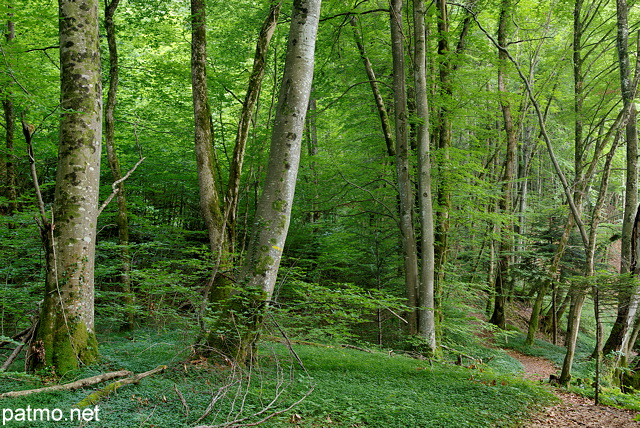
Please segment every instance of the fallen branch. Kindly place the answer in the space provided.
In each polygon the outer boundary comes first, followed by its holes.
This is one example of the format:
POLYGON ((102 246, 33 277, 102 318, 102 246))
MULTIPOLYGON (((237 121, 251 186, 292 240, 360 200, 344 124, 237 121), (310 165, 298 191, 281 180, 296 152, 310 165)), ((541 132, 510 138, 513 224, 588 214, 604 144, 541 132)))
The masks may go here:
POLYGON ((132 375, 132 372, 125 370, 121 370, 78 380, 67 384, 51 386, 37 389, 7 392, 0 394, 0 399, 5 398, 11 398, 24 396, 36 393, 47 392, 68 391, 78 389, 96 384, 115 378, 132 375))
MULTIPOLYGON (((29 328, 18 334, 11 339, 16 340, 21 337, 22 342, 18 344, 18 345, 0 368, 0 370, 7 370, 12 363, 13 363, 27 343, 30 342, 34 334, 38 324, 38 320, 36 319, 29 328)), ((2 343, 7 343, 6 341, 2 343)))
MULTIPOLYGON (((126 385, 139 383, 141 379, 147 377, 156 373, 164 371, 167 367, 166 365, 161 365, 154 369, 123 379, 114 382, 101 389, 94 392, 75 405, 79 408, 81 408, 97 404, 102 398, 106 397, 121 387, 126 385)), ((132 374, 130 371, 128 374, 132 374)))

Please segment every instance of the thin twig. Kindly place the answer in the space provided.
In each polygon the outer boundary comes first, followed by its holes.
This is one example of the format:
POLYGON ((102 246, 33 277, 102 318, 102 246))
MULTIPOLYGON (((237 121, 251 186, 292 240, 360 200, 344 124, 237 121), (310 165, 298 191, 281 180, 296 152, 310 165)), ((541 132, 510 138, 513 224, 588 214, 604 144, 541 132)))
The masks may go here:
POLYGON ((112 192, 109 197, 105 200, 98 210, 97 216, 99 216, 101 213, 116 195, 120 190, 117 186, 122 182, 129 178, 129 177, 146 158, 141 157, 131 170, 130 170, 121 178, 115 181, 112 185, 112 192))

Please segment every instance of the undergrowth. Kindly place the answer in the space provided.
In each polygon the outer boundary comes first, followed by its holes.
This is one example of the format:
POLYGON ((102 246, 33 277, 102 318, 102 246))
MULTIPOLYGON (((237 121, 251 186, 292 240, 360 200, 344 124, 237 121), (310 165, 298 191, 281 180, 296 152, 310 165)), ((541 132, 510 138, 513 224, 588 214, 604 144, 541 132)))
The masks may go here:
MULTIPOLYGON (((553 400, 547 389, 508 374, 518 364, 501 352, 479 347, 464 349, 484 359, 460 367, 447 360, 435 361, 419 360, 384 351, 367 352, 335 346, 294 345, 296 356, 282 343, 262 342, 257 366, 249 371, 239 371, 224 363, 216 363, 191 355, 190 342, 191 333, 177 328, 164 331, 139 331, 132 335, 113 334, 101 338, 101 363, 70 373, 60 382, 66 382, 113 370, 126 369, 139 373, 163 364, 169 366, 165 372, 143 379, 139 384, 123 387, 99 403, 99 419, 84 423, 37 421, 37 427, 79 426, 117 428, 122 427, 148 427, 177 428, 219 424, 247 417, 245 423, 258 421, 271 414, 277 414, 263 425, 271 427, 468 427, 514 426, 526 419, 529 413, 553 400), (285 410, 307 395, 306 399, 290 410, 285 410)), ((2 401, 2 409, 61 409, 67 414, 73 406, 102 385, 75 391, 37 394, 2 401)), ((41 387, 44 378, 9 373, 3 373, 0 392, 41 387)), ((4 426, 25 426, 23 422, 9 421, 4 426)))

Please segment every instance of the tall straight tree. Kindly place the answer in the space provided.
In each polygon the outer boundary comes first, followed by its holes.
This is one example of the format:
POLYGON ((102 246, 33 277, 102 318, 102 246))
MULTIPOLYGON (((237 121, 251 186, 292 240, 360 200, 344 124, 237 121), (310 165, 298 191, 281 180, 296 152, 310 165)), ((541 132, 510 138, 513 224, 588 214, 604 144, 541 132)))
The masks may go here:
POLYGON ((434 229, 431 184, 431 171, 429 125, 429 109, 427 95, 426 62, 425 17, 426 9, 424 0, 413 0, 414 35, 414 80, 416 103, 416 112, 418 120, 417 131, 418 171, 419 216, 421 227, 421 263, 420 278, 418 290, 418 301, 419 307, 417 332, 419 336, 424 338, 428 352, 432 354, 436 352, 436 334, 434 284, 435 264, 434 241, 434 229))
MULTIPOLYGON (((6 126, 5 137, 6 156, 4 168, 5 170, 4 195, 8 201, 8 205, 7 214, 11 215, 17 210, 17 196, 16 183, 14 143, 16 120, 13 98, 10 90, 5 89, 4 97, 2 101, 4 117, 6 126)), ((11 43, 15 37, 15 24, 10 18, 7 22, 7 29, 5 36, 7 43, 11 43)), ((14 223, 10 221, 8 224, 9 228, 14 227, 14 223)))
POLYGON ((393 74, 394 109, 396 145, 396 169, 399 200, 400 223, 405 275, 405 287, 410 311, 408 318, 410 335, 417 333, 418 281, 418 268, 417 249, 413 215, 414 205, 413 187, 410 178, 408 117, 404 57, 404 41, 402 25, 402 12, 403 4, 402 0, 392 0, 390 10, 393 74))
POLYGON ((106 33, 109 55, 109 87, 105 104, 104 123, 105 145, 107 152, 107 159, 117 190, 117 213, 116 222, 118 229, 118 238, 120 262, 119 273, 119 282, 123 292, 124 302, 128 309, 122 328, 124 330, 131 330, 134 326, 134 313, 130 310, 135 301, 131 286, 130 272, 131 268, 131 258, 129 248, 129 219, 127 207, 126 191, 119 161, 116 151, 115 134, 115 112, 119 79, 118 53, 116 39, 116 30, 114 20, 114 16, 120 0, 112 0, 105 3, 105 18, 104 22, 106 33))
POLYGON ((264 307, 272 296, 289 226, 292 206, 300 160, 305 124, 313 78, 315 47, 321 0, 294 0, 284 69, 271 139, 270 153, 266 176, 255 214, 254 228, 241 273, 240 286, 246 294, 238 301, 243 302, 243 320, 235 320, 243 323, 239 339, 229 338, 234 347, 236 362, 245 363, 253 360, 255 345, 262 323, 264 307))
MULTIPOLYGON (((510 103, 507 97, 506 70, 508 59, 506 51, 499 49, 498 78, 498 88, 506 138, 506 152, 502 182, 502 196, 499 202, 499 208, 503 214, 509 215, 512 207, 512 196, 513 180, 515 173, 515 165, 517 145, 517 135, 512 116, 510 103)), ((495 281, 495 293, 494 310, 490 322, 503 329, 506 327, 505 307, 507 299, 508 284, 510 280, 511 254, 512 248, 511 237, 513 230, 512 222, 508 219, 501 227, 498 263, 495 281)), ((500 47, 507 47, 508 25, 511 19, 511 13, 512 5, 511 0, 502 0, 498 28, 497 40, 500 47)))
MULTIPOLYGON (((625 274, 633 274, 633 268, 631 264, 633 257, 632 247, 634 243, 633 231, 638 203, 638 139, 636 118, 637 114, 634 99, 636 92, 635 82, 631 70, 628 48, 629 38, 628 10, 629 6, 627 0, 616 0, 617 18, 617 35, 616 40, 623 106, 629 110, 629 117, 625 127, 626 151, 626 168, 625 201, 622 228, 622 240, 620 273, 625 274)), ((604 348, 604 352, 621 351, 627 357, 629 350, 628 345, 634 346, 630 341, 632 329, 640 299, 640 287, 635 290, 623 293, 619 299, 618 315, 604 348)))
POLYGON ((43 232, 46 244, 46 258, 47 266, 45 292, 37 331, 30 347, 29 361, 30 367, 51 366, 60 374, 96 360, 98 349, 94 328, 94 261, 98 204, 102 125, 102 95, 99 41, 98 6, 97 0, 59 0, 59 34, 61 81, 61 114, 57 172, 52 219, 43 232))

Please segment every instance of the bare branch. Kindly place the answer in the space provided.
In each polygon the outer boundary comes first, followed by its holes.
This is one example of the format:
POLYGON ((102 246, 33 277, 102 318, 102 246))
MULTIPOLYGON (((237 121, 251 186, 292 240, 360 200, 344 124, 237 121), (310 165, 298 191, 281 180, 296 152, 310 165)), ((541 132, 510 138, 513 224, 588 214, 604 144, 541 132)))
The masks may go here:
POLYGON ((119 190, 117 186, 122 182, 129 178, 129 177, 146 158, 145 157, 141 157, 131 170, 130 170, 120 179, 115 181, 112 185, 112 192, 108 198, 104 201, 98 210, 98 217, 101 213, 111 201, 115 197, 119 190))

